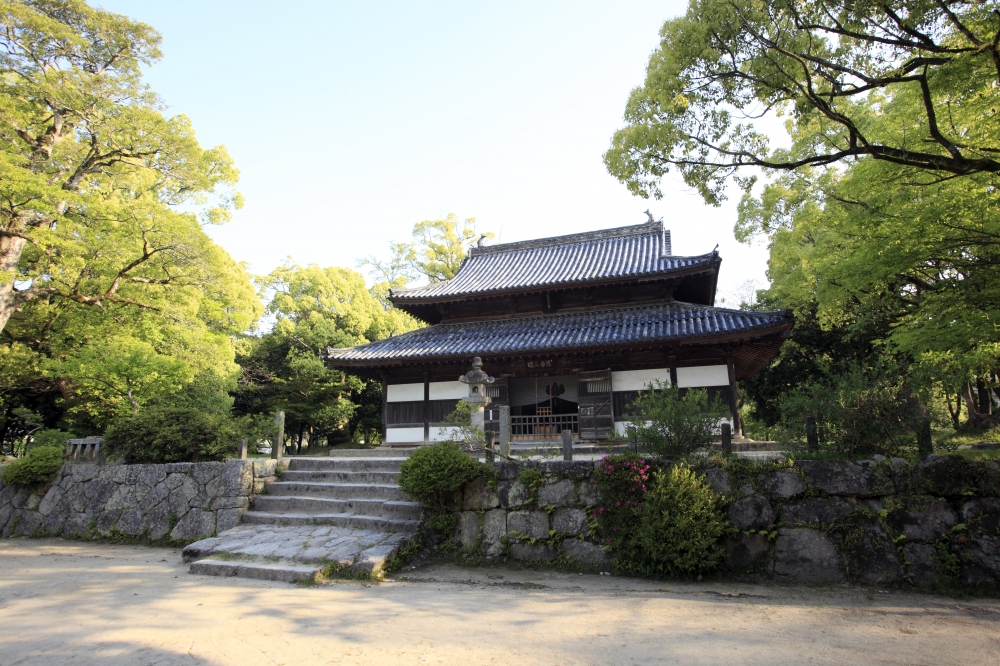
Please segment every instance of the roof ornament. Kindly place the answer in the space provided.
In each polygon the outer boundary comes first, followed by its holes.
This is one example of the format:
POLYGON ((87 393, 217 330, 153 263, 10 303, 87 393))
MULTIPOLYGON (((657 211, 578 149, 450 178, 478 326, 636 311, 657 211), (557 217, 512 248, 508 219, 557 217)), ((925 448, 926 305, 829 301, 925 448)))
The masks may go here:
POLYGON ((647 224, 654 224, 655 222, 651 213, 649 209, 646 209, 648 210, 644 211, 648 218, 647 224))
POLYGON ((476 242, 476 247, 478 248, 482 248, 483 246, 483 242, 486 238, 486 234, 485 233, 481 233, 479 238, 476 242))
POLYGON ((474 384, 481 385, 494 383, 495 379, 482 371, 482 359, 477 356, 472 359, 472 369, 459 377, 458 381, 467 384, 474 384))

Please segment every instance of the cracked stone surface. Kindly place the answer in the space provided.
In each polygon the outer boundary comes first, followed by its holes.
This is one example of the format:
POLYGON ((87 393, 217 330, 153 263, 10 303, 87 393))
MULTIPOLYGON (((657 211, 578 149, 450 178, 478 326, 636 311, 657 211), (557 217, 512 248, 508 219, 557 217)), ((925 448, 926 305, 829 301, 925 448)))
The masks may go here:
POLYGON ((209 557, 229 557, 242 559, 271 558, 318 564, 335 563, 341 566, 357 565, 368 573, 379 570, 414 535, 406 533, 390 533, 372 530, 309 525, 299 526, 264 525, 241 525, 223 532, 217 536, 192 543, 183 550, 185 563, 209 557))

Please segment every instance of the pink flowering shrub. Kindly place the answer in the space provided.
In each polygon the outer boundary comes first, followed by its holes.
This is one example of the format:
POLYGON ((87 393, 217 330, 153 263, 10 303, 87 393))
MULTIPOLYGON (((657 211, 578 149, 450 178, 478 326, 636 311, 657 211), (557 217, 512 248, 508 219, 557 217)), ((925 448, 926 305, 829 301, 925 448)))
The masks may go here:
POLYGON ((612 553, 617 558, 620 553, 633 551, 637 546, 634 542, 641 519, 641 512, 650 484, 653 462, 634 453, 624 453, 604 457, 597 463, 592 481, 599 490, 601 501, 595 509, 600 528, 602 541, 609 546, 612 553))
POLYGON ((593 482, 600 491, 601 501, 596 508, 602 540, 609 548, 619 572, 648 576, 689 576, 711 572, 722 563, 724 552, 720 541, 732 528, 721 512, 717 497, 702 479, 686 466, 674 466, 662 471, 655 462, 632 453, 604 457, 595 467, 593 482))

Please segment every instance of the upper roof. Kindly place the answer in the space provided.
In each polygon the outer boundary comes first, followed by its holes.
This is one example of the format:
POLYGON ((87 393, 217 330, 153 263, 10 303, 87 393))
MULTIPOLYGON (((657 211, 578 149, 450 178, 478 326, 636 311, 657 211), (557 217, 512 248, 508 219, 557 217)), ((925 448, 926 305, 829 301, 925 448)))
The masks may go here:
POLYGON ((334 367, 370 366, 482 356, 519 355, 601 347, 625 347, 643 344, 700 339, 708 341, 745 337, 749 339, 792 328, 794 320, 789 311, 764 312, 735 310, 673 302, 651 305, 612 308, 603 310, 526 316, 435 325, 355 347, 327 350, 328 364, 334 367))
POLYGON ((409 290, 392 290, 389 300, 404 308, 407 304, 425 302, 444 302, 463 297, 536 290, 557 287, 622 281, 680 273, 717 272, 720 260, 716 251, 704 255, 685 257, 671 256, 670 230, 664 230, 661 222, 651 222, 632 226, 471 249, 455 277, 448 280, 409 290))

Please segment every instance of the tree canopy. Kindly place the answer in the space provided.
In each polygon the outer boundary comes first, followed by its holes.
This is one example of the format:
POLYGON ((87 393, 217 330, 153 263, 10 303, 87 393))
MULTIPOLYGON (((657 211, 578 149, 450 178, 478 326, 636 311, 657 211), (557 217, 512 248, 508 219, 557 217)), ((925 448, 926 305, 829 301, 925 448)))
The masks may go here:
POLYGON ((424 220, 415 224, 412 231, 413 242, 390 242, 390 259, 385 262, 373 256, 359 262, 359 267, 367 267, 377 278, 377 290, 387 292, 389 288, 404 288, 409 282, 420 279, 426 279, 431 283, 447 280, 455 276, 467 255, 469 249, 495 237, 492 232, 478 232, 475 218, 468 218, 461 222, 454 213, 449 213, 444 219, 424 220))
POLYGON ((391 308, 386 309, 366 286, 362 275, 350 269, 312 265, 304 267, 290 264, 278 268, 267 276, 258 279, 262 297, 268 301, 267 313, 275 322, 269 332, 254 340, 240 359, 244 371, 236 405, 244 414, 285 410, 288 432, 300 438, 308 433, 310 441, 349 438, 359 426, 369 440, 381 426, 381 386, 326 367, 323 359, 327 348, 357 345, 414 329, 420 324, 407 314, 391 308), (374 405, 377 424, 371 424, 374 405))
POLYGON ((632 92, 625 110, 626 127, 616 132, 604 159, 609 171, 637 195, 661 197, 659 181, 672 167, 710 203, 718 204, 731 177, 746 190, 753 186, 757 168, 785 172, 811 166, 817 168, 869 157, 939 177, 1000 172, 1000 137, 997 132, 1000 79, 1000 16, 992 3, 975 0, 925 0, 879 3, 838 0, 773 0, 692 0, 685 16, 664 23, 659 48, 651 55, 644 84, 632 92), (761 119, 783 119, 799 135, 794 150, 775 146, 761 119))
POLYGON ((232 188, 239 176, 224 147, 202 149, 186 116, 165 117, 160 99, 142 83, 140 68, 158 60, 160 36, 149 26, 74 0, 0 1, 0 374, 0 440, 45 425, 94 434, 119 418, 153 406, 182 405, 228 415, 239 370, 234 361, 236 341, 255 324, 263 308, 244 268, 210 240, 202 225, 224 222, 242 200, 232 188))
POLYGON ((216 276, 201 258, 199 223, 227 221, 231 210, 241 205, 241 196, 230 189, 239 175, 224 147, 204 149, 197 142, 190 120, 182 115, 165 117, 160 99, 141 82, 140 67, 158 60, 160 37, 150 26, 88 5, 80 0, 30 0, 0 3, 0 331, 18 308, 35 299, 65 300, 88 306, 128 305, 138 309, 162 309, 166 292, 190 287, 211 289, 216 276))

